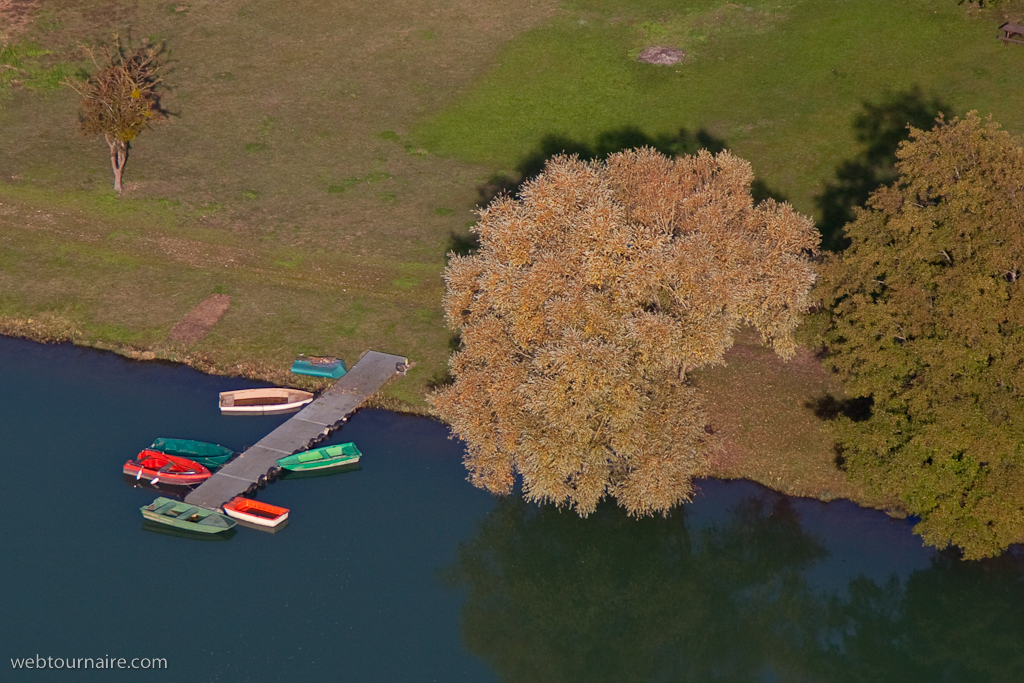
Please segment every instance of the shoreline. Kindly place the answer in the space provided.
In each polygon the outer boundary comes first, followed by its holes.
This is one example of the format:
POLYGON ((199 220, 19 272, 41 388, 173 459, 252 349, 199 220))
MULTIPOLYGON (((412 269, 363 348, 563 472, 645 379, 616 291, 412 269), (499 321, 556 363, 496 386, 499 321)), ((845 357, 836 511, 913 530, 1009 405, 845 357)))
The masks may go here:
MULTIPOLYGON (((333 380, 296 375, 287 370, 272 368, 263 364, 237 364, 227 367, 219 366, 208 355, 183 352, 171 345, 145 349, 126 344, 87 339, 78 329, 66 321, 53 316, 42 319, 22 319, 5 316, 0 318, 0 336, 48 345, 69 344, 79 347, 114 354, 131 361, 165 363, 184 366, 210 376, 237 377, 313 391, 322 391, 333 384, 333 380)), ((862 508, 883 511, 892 519, 906 519, 906 513, 890 503, 857 498, 853 495, 823 495, 800 490, 797 483, 782 475, 769 478, 758 475, 752 463, 746 463, 744 458, 734 459, 727 465, 721 460, 721 453, 729 449, 730 445, 724 438, 710 454, 711 472, 706 478, 720 481, 747 480, 763 486, 770 491, 789 497, 815 500, 824 503, 840 500, 848 501, 862 508)), ((364 408, 384 410, 398 414, 427 418, 444 424, 439 417, 426 407, 421 408, 392 397, 379 395, 365 401, 364 408)))
MULTIPOLYGON (((134 345, 86 338, 73 324, 53 316, 42 319, 0 316, 0 336, 44 344, 64 344, 111 353, 133 361, 165 363, 185 366, 207 375, 225 377, 237 377, 320 393, 334 384, 334 380, 294 374, 287 369, 273 368, 268 364, 258 363, 235 364, 223 366, 206 354, 191 352, 175 345, 159 345, 149 348, 140 348, 134 345)), ((397 413, 438 419, 427 407, 421 408, 396 398, 377 395, 367 400, 364 407, 386 410, 397 413)))

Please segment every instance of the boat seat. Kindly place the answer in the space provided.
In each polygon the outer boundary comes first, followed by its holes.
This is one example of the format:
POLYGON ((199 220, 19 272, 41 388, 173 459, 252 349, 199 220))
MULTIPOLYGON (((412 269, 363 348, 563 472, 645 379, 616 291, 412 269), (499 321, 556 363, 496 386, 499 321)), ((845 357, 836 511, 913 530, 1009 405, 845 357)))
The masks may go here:
POLYGON ((175 518, 186 520, 194 514, 198 512, 199 508, 193 506, 177 514, 175 518))
POLYGON ((175 507, 177 503, 173 501, 166 503, 161 506, 153 511, 154 513, 163 515, 165 514, 175 507))

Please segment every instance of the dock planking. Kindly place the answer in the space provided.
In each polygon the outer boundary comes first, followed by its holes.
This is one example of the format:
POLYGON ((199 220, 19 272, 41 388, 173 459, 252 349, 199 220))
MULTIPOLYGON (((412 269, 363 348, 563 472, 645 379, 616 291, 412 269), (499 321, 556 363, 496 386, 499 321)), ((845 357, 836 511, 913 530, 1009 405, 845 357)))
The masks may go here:
POLYGON ((232 498, 245 492, 260 482, 275 467, 278 459, 309 448, 343 424, 351 413, 395 375, 403 372, 409 361, 403 357, 369 350, 350 371, 319 397, 254 445, 229 463, 185 497, 185 502, 214 510, 232 498))

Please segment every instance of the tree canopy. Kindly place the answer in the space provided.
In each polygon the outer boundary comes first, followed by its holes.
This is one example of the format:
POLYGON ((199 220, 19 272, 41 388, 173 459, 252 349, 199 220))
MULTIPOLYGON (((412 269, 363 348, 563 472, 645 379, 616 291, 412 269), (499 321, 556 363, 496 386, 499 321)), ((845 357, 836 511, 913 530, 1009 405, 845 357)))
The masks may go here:
POLYGON ((461 334, 462 348, 449 360, 454 382, 431 397, 436 409, 466 443, 470 482, 496 493, 510 494, 519 475, 527 499, 570 506, 582 515, 588 515, 605 496, 612 496, 634 516, 663 512, 692 496, 692 479, 706 473, 708 437, 702 404, 686 373, 696 368, 721 362, 740 324, 752 324, 783 357, 794 352, 793 330, 809 304, 818 236, 811 221, 772 199, 755 205, 749 190, 753 176, 748 163, 726 152, 670 158, 646 148, 613 154, 607 160, 584 162, 575 157, 557 156, 514 197, 501 196, 480 212, 478 254, 452 257, 446 272, 445 313, 450 326, 461 334))
POLYGON ((842 420, 836 426, 847 468, 854 477, 902 501, 910 513, 922 517, 916 529, 931 545, 959 545, 969 559, 993 554, 1024 538, 1024 305, 1021 288, 1024 259, 1024 150, 992 120, 984 122, 973 112, 962 119, 940 120, 931 131, 914 130, 898 152, 899 180, 875 193, 846 231, 853 243, 845 252, 827 259, 817 292, 824 311, 831 311, 823 332, 829 362, 844 380, 849 394, 873 398, 872 416, 862 421, 842 420))
POLYGON ((81 130, 85 135, 103 134, 110 150, 115 190, 121 193, 123 168, 127 159, 129 145, 143 129, 163 117, 155 89, 162 80, 158 74, 160 69, 159 48, 151 45, 143 45, 133 50, 127 49, 115 35, 112 46, 103 46, 98 52, 88 47, 84 48, 96 67, 97 73, 85 80, 65 80, 66 84, 80 96, 79 120, 81 130))

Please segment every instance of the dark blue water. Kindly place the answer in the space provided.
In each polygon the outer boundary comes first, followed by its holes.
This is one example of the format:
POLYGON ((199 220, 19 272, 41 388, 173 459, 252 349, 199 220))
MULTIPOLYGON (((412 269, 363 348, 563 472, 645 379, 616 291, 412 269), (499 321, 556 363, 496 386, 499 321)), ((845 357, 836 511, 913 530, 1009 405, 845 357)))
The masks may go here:
POLYGON ((291 523, 275 535, 242 528, 226 542, 192 540, 146 530, 137 509, 156 495, 123 482, 120 465, 158 436, 209 440, 239 449, 256 442, 286 417, 220 417, 215 403, 218 391, 256 385, 244 380, 208 377, 183 367, 130 361, 91 350, 0 339, 0 500, 6 513, 0 538, 0 681, 945 681, 1024 681, 1024 562, 1015 552, 990 562, 968 563, 922 547, 907 523, 848 504, 788 499, 746 482, 703 482, 697 502, 665 518, 632 520, 610 505, 588 518, 489 496, 465 483, 459 445, 438 422, 379 411, 360 411, 330 442, 355 441, 363 452, 362 470, 333 476, 279 481, 260 492, 259 499, 291 508, 291 523), (167 670, 14 670, 11 658, 167 658, 167 670))

